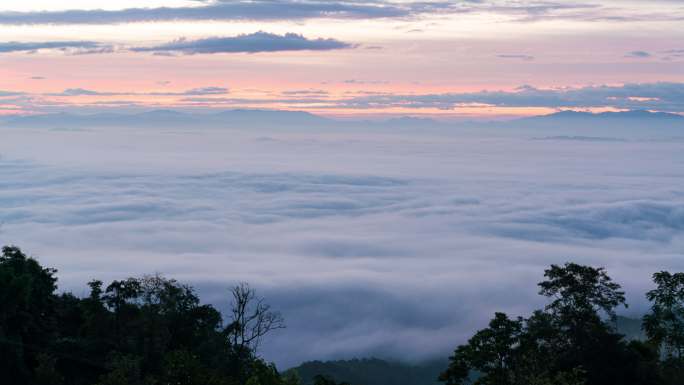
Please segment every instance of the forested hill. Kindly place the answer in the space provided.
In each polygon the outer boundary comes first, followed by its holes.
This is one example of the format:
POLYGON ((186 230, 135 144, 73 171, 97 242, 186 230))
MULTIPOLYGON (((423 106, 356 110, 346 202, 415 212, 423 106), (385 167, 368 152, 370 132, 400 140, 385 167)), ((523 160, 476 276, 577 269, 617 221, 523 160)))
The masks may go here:
POLYGON ((323 375, 339 382, 346 382, 352 385, 431 385, 438 384, 438 376, 448 365, 448 360, 437 360, 415 365, 398 362, 391 362, 374 358, 368 359, 360 359, 329 361, 315 361, 307 362, 295 368, 290 369, 287 373, 296 372, 303 385, 314 385, 316 375, 323 375))
MULTIPOLYGON (((322 375, 330 378, 338 382, 345 382, 351 385, 430 385, 441 384, 438 380, 439 376, 448 365, 448 360, 433 360, 417 364, 412 364, 394 361, 388 361, 376 358, 326 361, 310 361, 288 370, 287 374, 296 373, 301 380, 303 385, 314 385, 316 375, 322 375)), ((646 340, 646 336, 642 329, 642 320, 619 316, 616 320, 618 332, 630 340, 646 340)))

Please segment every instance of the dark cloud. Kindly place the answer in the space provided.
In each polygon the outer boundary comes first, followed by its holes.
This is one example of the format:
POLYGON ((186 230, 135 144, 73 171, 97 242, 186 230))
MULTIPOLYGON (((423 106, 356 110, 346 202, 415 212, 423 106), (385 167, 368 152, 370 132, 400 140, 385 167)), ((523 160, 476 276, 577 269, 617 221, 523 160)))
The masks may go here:
POLYGON ((60 93, 56 94, 50 94, 53 96, 94 96, 115 95, 119 95, 116 93, 105 93, 86 89, 80 88, 69 88, 60 93))
POLYGON ((135 8, 120 10, 75 10, 32 12, 0 12, 0 24, 104 24, 188 20, 192 21, 211 20, 297 20, 319 18, 356 19, 399 18, 415 17, 426 14, 463 13, 483 12, 503 14, 516 17, 518 21, 531 22, 547 19, 579 19, 589 21, 607 21, 673 20, 682 17, 676 13, 645 14, 644 12, 628 12, 618 7, 609 7, 591 2, 570 4, 562 1, 525 1, 513 2, 501 0, 472 0, 450 1, 443 0, 402 2, 398 1, 376 0, 361 1, 351 0, 326 1, 318 0, 275 0, 231 1, 218 0, 214 1, 201 1, 204 5, 192 7, 135 8))
POLYGON ((672 50, 668 50, 663 52, 666 56, 663 57, 663 60, 674 60, 684 58, 684 49, 674 49, 672 50))
POLYGON ((329 95, 329 92, 324 90, 310 89, 306 90, 290 90, 282 92, 283 95, 290 96, 325 96, 329 95))
POLYGON ((182 93, 184 95, 223 95, 229 93, 229 89, 222 87, 203 87, 201 88, 197 88, 188 90, 182 93))
POLYGON ((384 108, 401 106, 407 108, 430 108, 453 109, 461 105, 474 104, 482 104, 501 107, 534 107, 567 108, 608 107, 628 109, 649 109, 674 112, 684 112, 684 83, 658 82, 660 83, 636 83, 619 86, 590 86, 578 88, 541 89, 530 86, 523 86, 514 91, 485 91, 470 93, 455 93, 412 95, 398 95, 394 94, 374 95, 352 98, 341 102, 345 108, 384 108))
POLYGON ((555 1, 531 1, 509 2, 486 1, 481 3, 481 10, 511 15, 519 16, 518 21, 525 21, 530 22, 554 18, 582 18, 586 15, 582 11, 589 11, 595 14, 598 9, 603 7, 601 5, 589 3, 580 3, 576 2, 572 3, 555 1), (562 12, 574 12, 569 14, 562 12))
POLYGON ((260 31, 252 34, 244 34, 233 37, 215 37, 195 40, 181 39, 168 43, 156 46, 131 48, 132 51, 190 55, 197 54, 236 53, 249 53, 291 51, 312 50, 319 51, 340 49, 353 47, 353 45, 333 39, 309 39, 301 35, 293 33, 288 33, 284 35, 279 35, 260 31))
POLYGON ((96 42, 90 41, 55 41, 51 42, 6 42, 0 43, 0 53, 23 52, 32 52, 45 49, 49 49, 58 50, 73 54, 105 53, 112 52, 113 48, 111 46, 96 42))
POLYGON ((591 1, 583 2, 541 1, 522 1, 516 2, 494 1, 482 1, 478 9, 492 12, 514 16, 518 22, 529 22, 563 20, 575 20, 587 22, 667 22, 683 20, 684 14, 680 8, 663 7, 661 11, 654 11, 638 7, 639 2, 616 2, 612 4, 606 1, 602 2, 591 1))
POLYGON ((638 51, 633 51, 629 52, 625 55, 626 57, 635 58, 648 58, 652 56, 649 52, 645 51, 637 50, 638 51))
POLYGON ((375 84, 389 84, 389 82, 387 81, 377 80, 373 80, 353 79, 347 79, 342 81, 342 83, 347 84, 356 84, 360 85, 375 84))
POLYGON ((24 93, 15 91, 0 90, 0 97, 17 96, 24 95, 24 93))
POLYGON ((197 7, 159 8, 138 8, 112 11, 100 10, 75 10, 44 12, 0 12, 0 24, 103 24, 160 21, 191 20, 268 20, 326 18, 361 19, 396 17, 404 17, 419 12, 425 12, 433 9, 447 7, 442 3, 420 3, 416 5, 408 5, 379 1, 362 2, 352 1, 322 1, 288 0, 278 1, 264 0, 254 1, 229 1, 207 2, 207 5, 197 7))
POLYGON ((107 54, 116 52, 115 47, 110 45, 103 45, 96 48, 85 49, 81 49, 73 50, 67 53, 73 55, 80 55, 103 54, 107 54))
POLYGON ((215 95, 224 95, 229 93, 229 89, 224 87, 219 87, 211 86, 192 89, 180 92, 149 92, 145 93, 137 92, 108 92, 79 88, 70 88, 58 93, 46 94, 52 96, 62 96, 66 97, 73 96, 133 96, 137 95, 146 96, 192 96, 215 95))
POLYGON ((336 102, 326 98, 327 95, 282 95, 290 97, 280 98, 261 99, 253 98, 238 98, 195 97, 184 98, 178 101, 185 103, 191 106, 216 106, 220 105, 231 106, 258 105, 262 105, 267 106, 275 104, 290 104, 294 106, 305 104, 326 104, 334 107, 336 102))
POLYGON ((497 55, 498 58, 511 59, 517 59, 525 61, 531 61, 535 59, 535 57, 530 55, 524 54, 501 54, 497 55))

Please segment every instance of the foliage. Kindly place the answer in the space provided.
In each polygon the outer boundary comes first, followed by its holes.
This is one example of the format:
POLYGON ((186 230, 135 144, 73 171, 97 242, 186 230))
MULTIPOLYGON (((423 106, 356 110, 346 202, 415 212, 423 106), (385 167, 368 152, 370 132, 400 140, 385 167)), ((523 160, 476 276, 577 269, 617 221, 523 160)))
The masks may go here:
MULTIPOLYGON (((70 293, 57 293, 56 270, 44 267, 15 247, 4 247, 0 256, 0 368, 4 385, 252 385, 401 385, 428 384, 436 379, 434 366, 418 367, 372 359, 329 362, 310 362, 281 375, 275 367, 258 356, 257 350, 263 338, 273 331, 284 327, 283 317, 271 308, 245 283, 231 289, 231 309, 225 326, 222 314, 211 305, 202 304, 192 287, 158 275, 114 281, 107 285, 97 279, 89 282, 90 293, 82 299, 70 293)), ((545 280, 539 283, 540 294, 550 299, 548 305, 526 317, 511 318, 506 313, 496 313, 486 328, 475 333, 465 344, 458 346, 439 379, 449 385, 684 385, 684 273, 659 272, 652 276, 656 287, 646 294, 652 308, 642 321, 647 341, 626 338, 616 330, 619 320, 615 309, 626 305, 624 293, 603 269, 569 263, 562 266, 553 265, 544 272, 545 280)))
POLYGON ((665 376, 657 355, 651 345, 636 341, 629 342, 616 332, 611 324, 616 318, 615 308, 625 304, 625 297, 619 285, 611 280, 604 269, 568 263, 563 266, 552 265, 545 273, 546 280, 539 284, 541 295, 550 298, 550 303, 542 310, 535 311, 529 318, 510 319, 506 314, 496 313, 488 327, 479 331, 465 344, 457 348, 446 371, 439 378, 448 385, 468 384, 475 374, 474 383, 478 385, 531 385, 540 384, 599 385, 659 384, 664 382, 665 376))
POLYGON ((365 359, 337 360, 333 361, 309 361, 287 371, 286 374, 295 374, 300 377, 303 385, 314 385, 316 376, 320 375, 337 382, 345 382, 356 385, 429 385, 438 383, 437 377, 442 370, 447 358, 416 364, 383 360, 375 358, 367 358, 365 359))
POLYGON ((224 327, 222 314, 210 305, 203 305, 191 287, 157 275, 113 281, 105 287, 102 281, 89 282, 90 294, 83 299, 68 293, 58 294, 54 269, 43 268, 36 260, 25 255, 17 247, 4 247, 0 259, 0 368, 3 374, 3 384, 100 385, 132 384, 229 385, 251 383, 263 385, 294 384, 280 376, 274 366, 264 362, 255 354, 258 343, 267 333, 283 326, 282 318, 272 310, 244 283, 238 288, 249 295, 233 303, 233 314, 240 314, 242 308, 250 311, 224 327))
POLYGON ((318 375, 314 377, 314 385, 349 385, 349 383, 345 382, 341 382, 339 383, 335 382, 332 378, 321 375, 318 375))
POLYGON ((660 272, 653 275, 653 279, 657 287, 647 293, 647 297, 652 303, 651 312, 644 317, 644 328, 650 340, 663 349, 666 356, 671 359, 684 359, 684 273, 671 274, 667 272, 660 272))
POLYGON ((668 378, 677 378, 681 380, 668 383, 679 384, 684 383, 684 273, 677 273, 673 274, 663 271, 654 274, 652 278, 657 287, 646 294, 648 300, 652 302, 651 310, 643 319, 643 327, 651 343, 664 359, 664 370, 668 378))
POLYGON ((615 308, 625 304, 624 292, 620 290, 620 285, 614 282, 607 274, 604 268, 595 268, 571 263, 567 263, 563 266, 552 265, 544 274, 547 280, 539 283, 540 294, 554 299, 547 307, 552 313, 563 316, 581 316, 586 315, 590 316, 597 315, 601 310, 612 319, 616 317, 615 308))

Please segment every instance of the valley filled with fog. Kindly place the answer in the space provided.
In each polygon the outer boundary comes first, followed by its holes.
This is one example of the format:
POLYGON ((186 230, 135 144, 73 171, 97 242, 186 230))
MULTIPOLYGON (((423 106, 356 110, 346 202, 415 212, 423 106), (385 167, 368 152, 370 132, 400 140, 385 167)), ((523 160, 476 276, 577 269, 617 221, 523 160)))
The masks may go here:
POLYGON ((605 266, 615 280, 623 284, 631 307, 622 314, 638 316, 647 308, 643 293, 651 287, 650 274, 663 269, 684 270, 684 142, 682 138, 604 135, 582 136, 552 130, 546 135, 490 131, 430 130, 316 129, 156 127, 5 127, 0 128, 0 244, 17 244, 45 265, 59 268, 60 288, 85 296, 85 282, 92 278, 107 280, 155 272, 192 283, 206 299, 224 310, 228 305, 228 288, 237 281, 249 281, 285 318, 288 327, 269 338, 262 349, 266 358, 285 368, 305 360, 375 356, 415 361, 444 356, 490 318, 493 307, 517 316, 541 305, 536 286, 546 265, 568 261, 605 266))

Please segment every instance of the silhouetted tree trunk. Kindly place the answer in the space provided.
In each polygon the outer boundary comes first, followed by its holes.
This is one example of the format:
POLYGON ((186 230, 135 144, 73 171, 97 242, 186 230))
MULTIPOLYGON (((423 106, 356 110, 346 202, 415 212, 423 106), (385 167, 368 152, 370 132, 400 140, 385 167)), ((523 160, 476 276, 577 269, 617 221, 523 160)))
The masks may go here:
POLYGON ((285 327, 283 318, 279 312, 271 310, 270 305, 264 303, 264 299, 257 296, 255 290, 245 283, 240 283, 231 290, 233 301, 231 310, 232 316, 231 322, 228 327, 232 342, 235 347, 251 351, 253 353, 257 351, 263 337, 270 332, 277 329, 281 329, 285 327))

